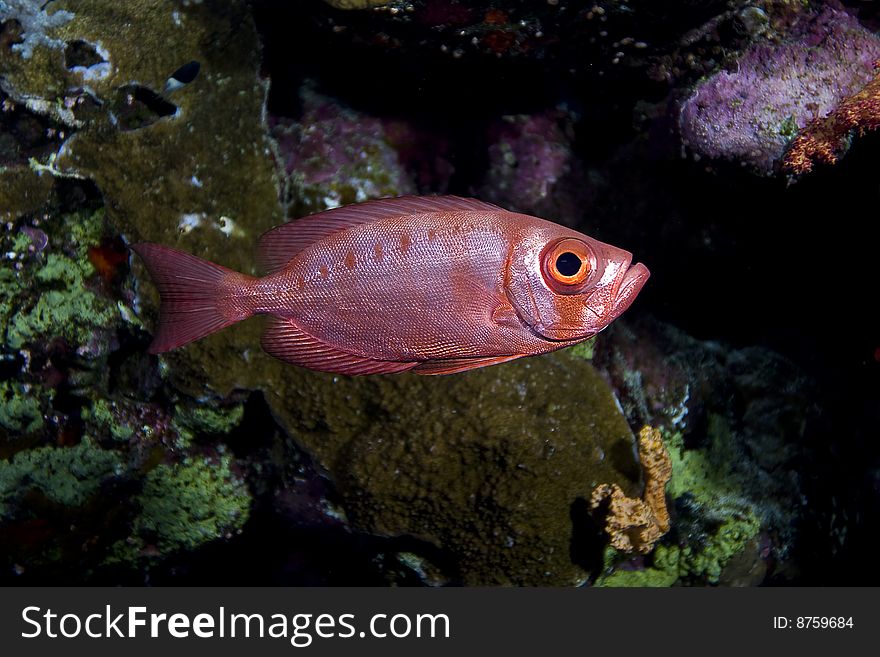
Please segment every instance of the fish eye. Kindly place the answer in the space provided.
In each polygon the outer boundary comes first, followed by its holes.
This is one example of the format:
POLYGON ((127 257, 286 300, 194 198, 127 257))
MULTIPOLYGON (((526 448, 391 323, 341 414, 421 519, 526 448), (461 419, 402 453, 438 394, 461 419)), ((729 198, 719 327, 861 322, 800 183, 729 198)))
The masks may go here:
POLYGON ((557 271, 564 276, 568 277, 575 276, 580 270, 583 265, 583 263, 577 255, 569 251, 567 251, 558 255, 556 259, 555 266, 557 271))
POLYGON ((577 239, 564 239, 551 246, 545 257, 545 273, 549 283, 555 287, 562 286, 562 290, 572 290, 574 286, 579 286, 587 280, 594 268, 594 257, 592 252, 585 242, 577 239))

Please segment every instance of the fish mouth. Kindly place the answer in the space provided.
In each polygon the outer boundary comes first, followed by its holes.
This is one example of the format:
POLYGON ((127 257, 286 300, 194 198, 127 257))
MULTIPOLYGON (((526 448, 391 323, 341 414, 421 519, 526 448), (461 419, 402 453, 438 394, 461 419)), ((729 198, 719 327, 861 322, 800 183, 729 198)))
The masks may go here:
POLYGON ((555 333, 560 334, 555 340, 569 340, 579 338, 588 337, 597 333, 605 328, 622 314, 632 303, 650 276, 650 272, 645 265, 638 263, 627 268, 625 261, 606 295, 604 302, 600 301, 598 305, 592 306, 588 300, 585 308, 595 316, 594 321, 583 324, 567 324, 557 323, 546 325, 538 325, 534 327, 546 338, 545 330, 551 330, 555 333), (609 297, 614 300, 609 301, 609 297))
POLYGON ((641 263, 636 263, 625 270, 620 279, 611 313, 611 320, 615 319, 629 307, 644 285, 650 276, 650 272, 646 266, 641 263))

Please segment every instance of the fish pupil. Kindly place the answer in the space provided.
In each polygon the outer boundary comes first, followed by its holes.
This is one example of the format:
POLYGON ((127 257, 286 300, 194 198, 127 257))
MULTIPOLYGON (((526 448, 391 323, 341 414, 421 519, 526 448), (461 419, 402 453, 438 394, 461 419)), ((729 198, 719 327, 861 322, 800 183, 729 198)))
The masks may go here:
POLYGON ((580 258, 575 254, 571 252, 564 252, 557 257, 556 262, 556 270, 562 275, 568 277, 576 275, 580 271, 582 263, 580 258))

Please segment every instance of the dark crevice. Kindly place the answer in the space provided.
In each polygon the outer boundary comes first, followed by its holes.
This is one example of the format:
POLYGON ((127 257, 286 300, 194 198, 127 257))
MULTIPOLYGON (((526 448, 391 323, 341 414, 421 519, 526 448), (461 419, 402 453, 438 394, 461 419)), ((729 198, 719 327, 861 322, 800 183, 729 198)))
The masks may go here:
POLYGON ((72 69, 76 67, 82 67, 87 68, 105 61, 92 44, 82 40, 77 40, 68 43, 65 48, 64 55, 65 64, 68 69, 72 69))
POLYGON ((174 115, 177 111, 177 107, 149 88, 139 85, 127 85, 119 89, 113 109, 117 122, 117 127, 123 131, 130 131, 145 128, 165 117, 174 115))
POLYGON ((23 28, 20 22, 14 19, 11 19, 0 23, 0 48, 5 49, 9 49, 14 45, 23 42, 23 28))

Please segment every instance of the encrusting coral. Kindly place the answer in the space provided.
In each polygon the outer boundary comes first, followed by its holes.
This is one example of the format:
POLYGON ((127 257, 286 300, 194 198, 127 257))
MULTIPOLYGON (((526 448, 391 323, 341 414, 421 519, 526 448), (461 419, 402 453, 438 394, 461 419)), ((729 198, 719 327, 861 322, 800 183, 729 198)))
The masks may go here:
POLYGON ((679 125, 683 142, 696 157, 742 163, 761 175, 770 175, 776 171, 791 138, 800 130, 811 131, 807 126, 818 116, 846 111, 840 103, 863 87, 872 77, 871 65, 880 55, 880 39, 842 9, 827 7, 811 17, 798 22, 783 43, 772 45, 760 42, 750 48, 739 58, 732 71, 722 70, 697 85, 695 91, 681 106, 679 125))
POLYGON ((803 129, 793 142, 783 161, 783 169, 794 174, 803 174, 811 171, 815 163, 834 164, 847 148, 851 134, 855 130, 862 134, 880 127, 880 59, 874 63, 876 75, 862 90, 844 99, 836 109, 823 118, 815 119, 803 129))
POLYGON ((591 498, 591 509, 596 511, 608 500, 605 530, 610 536, 612 547, 623 552, 637 551, 644 554, 650 552, 655 544, 669 529, 670 523, 665 497, 665 487, 672 475, 672 464, 670 456, 663 443, 660 431, 649 426, 644 426, 639 433, 638 442, 639 456, 644 470, 645 484, 642 499, 629 497, 615 484, 601 484, 594 489, 591 498))

